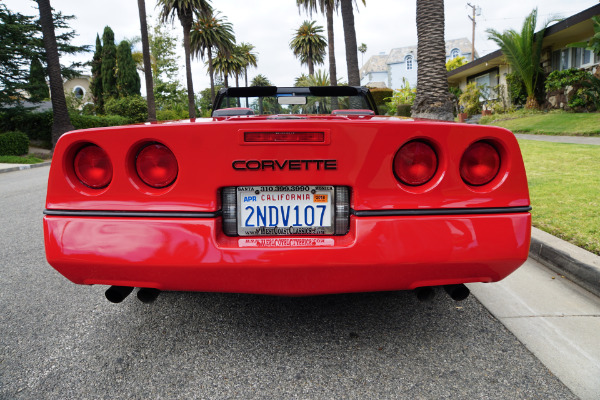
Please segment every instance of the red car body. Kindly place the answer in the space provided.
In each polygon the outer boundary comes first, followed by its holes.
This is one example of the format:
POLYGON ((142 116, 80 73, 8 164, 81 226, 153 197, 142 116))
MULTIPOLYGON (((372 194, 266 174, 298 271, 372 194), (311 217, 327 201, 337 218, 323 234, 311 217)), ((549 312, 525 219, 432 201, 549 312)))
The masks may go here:
MULTIPOLYGON (((360 115, 320 115, 291 119, 280 116, 238 116, 73 131, 62 136, 56 145, 49 180, 44 221, 46 259, 56 270, 75 283, 154 288, 161 290, 254 293, 282 295, 313 295, 331 293, 397 290, 472 282, 491 282, 503 279, 527 260, 530 238, 530 205, 525 170, 517 142, 512 132, 494 127, 360 115), (236 201, 224 203, 226 188, 281 186, 291 188, 308 186, 344 188, 349 197, 345 211, 342 204, 331 204, 347 223, 336 233, 244 236, 224 232, 225 216, 236 201), (400 148, 412 142, 426 143, 433 149, 438 160, 433 177, 421 185, 409 185, 399 179, 394 162, 400 148), (152 187, 144 183, 138 164, 142 149, 157 143, 169 149, 177 162, 176 179, 167 187, 152 187), (461 175, 461 161, 470 147, 479 142, 490 144, 499 154, 499 169, 491 181, 481 185, 469 185, 461 175), (75 165, 82 148, 99 146, 110 161, 112 173, 109 184, 97 189, 83 183, 75 165), (273 134, 305 134, 310 140, 317 132, 319 141, 304 141, 300 136, 285 142, 270 141, 273 134)), ((229 218, 239 218, 236 210, 229 218)))

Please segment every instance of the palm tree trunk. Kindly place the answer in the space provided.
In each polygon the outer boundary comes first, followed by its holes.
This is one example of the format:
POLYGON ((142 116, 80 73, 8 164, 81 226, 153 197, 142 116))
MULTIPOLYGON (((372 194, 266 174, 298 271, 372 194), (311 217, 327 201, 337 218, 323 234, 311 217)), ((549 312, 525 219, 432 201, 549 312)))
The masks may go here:
POLYGON ((247 71, 247 67, 244 68, 245 83, 245 87, 248 87, 248 80, 247 71))
POLYGON ((156 121, 156 108, 153 90, 153 80, 151 66, 149 47, 148 34, 146 18, 145 0, 138 0, 138 5, 141 29, 141 35, 144 69, 145 81, 147 98, 148 112, 148 121, 151 122, 156 121))
POLYGON ((312 58, 310 56, 307 58, 307 62, 308 68, 309 76, 313 76, 314 74, 314 66, 312 58))
POLYGON ((46 50, 47 62, 47 67, 50 83, 50 88, 53 113, 53 120, 51 136, 53 149, 61 135, 74 129, 69 116, 64 92, 63 81, 61 73, 59 57, 53 22, 52 9, 49 0, 37 0, 40 16, 40 21, 42 29, 44 46, 46 50))
POLYGON ((351 86, 360 86, 360 78, 357 53, 357 45, 355 28, 354 24, 353 7, 353 0, 341 0, 341 9, 343 24, 345 40, 346 57, 348 77, 348 84, 351 86))
POLYGON ((186 74, 188 97, 188 109, 190 118, 196 118, 195 102, 192 76, 191 69, 190 32, 192 27, 193 17, 190 15, 179 15, 180 21, 182 25, 183 29, 184 43, 185 57, 186 69, 186 74))
POLYGON ((446 59, 444 33, 444 0, 417 0, 417 13, 416 17, 418 41, 417 58, 417 92, 415 101, 412 108, 412 117, 442 120, 453 120, 453 107, 448 87, 447 74, 445 63, 446 59))
POLYGON ((327 32, 328 34, 328 47, 330 78, 330 86, 337 86, 337 82, 336 63, 335 58, 334 39, 333 16, 333 5, 332 1, 328 1, 326 7, 327 32))

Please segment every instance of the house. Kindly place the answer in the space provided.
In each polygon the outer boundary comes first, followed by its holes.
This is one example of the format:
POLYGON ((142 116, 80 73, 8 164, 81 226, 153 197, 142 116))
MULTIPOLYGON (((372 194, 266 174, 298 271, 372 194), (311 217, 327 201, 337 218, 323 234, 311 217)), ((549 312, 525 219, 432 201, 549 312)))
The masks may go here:
MULTIPOLYGON (((591 18, 600 14, 600 3, 548 27, 544 36, 541 62, 543 70, 546 74, 553 71, 574 68, 586 69, 600 76, 600 57, 585 49, 566 47, 570 43, 586 41, 593 36, 594 32, 591 18)), ((497 50, 458 68, 448 73, 448 81, 450 86, 454 86, 464 90, 467 84, 473 82, 485 88, 484 93, 488 100, 498 99, 498 93, 491 89, 498 85, 507 86, 506 77, 511 70, 501 51, 497 50)))
MULTIPOLYGON (((378 87, 387 87, 396 89, 404 86, 404 79, 406 79, 411 87, 416 87, 417 81, 417 45, 391 49, 389 54, 382 53, 370 57, 360 70, 361 82, 361 86, 378 87)), ((472 46, 470 41, 464 37, 460 39, 450 40, 446 41, 446 60, 462 56, 469 60, 471 57, 472 46)))
POLYGON ((65 79, 63 83, 64 90, 66 95, 72 93, 75 98, 83 104, 92 103, 92 94, 90 89, 91 77, 90 75, 81 75, 74 78, 67 80, 65 79))

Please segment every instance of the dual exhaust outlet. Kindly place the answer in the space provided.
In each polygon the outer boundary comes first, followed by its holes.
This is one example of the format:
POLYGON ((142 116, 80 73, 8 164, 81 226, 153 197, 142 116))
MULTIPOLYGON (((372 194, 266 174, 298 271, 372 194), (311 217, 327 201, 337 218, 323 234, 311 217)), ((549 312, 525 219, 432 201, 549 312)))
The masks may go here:
MULTIPOLYGON (((105 295, 108 300, 113 303, 118 303, 122 302, 125 298, 131 294, 134 288, 125 286, 111 286, 106 290, 105 295)), ((160 293, 160 290, 153 288, 140 288, 137 293, 137 297, 141 302, 146 303, 151 303, 156 300, 156 299, 160 293)))
MULTIPOLYGON (((463 284, 456 284, 452 285, 448 285, 442 286, 446 292, 453 300, 457 301, 461 301, 466 299, 470 295, 470 290, 463 284)), ((423 301, 430 301, 434 299, 436 294, 436 288, 432 286, 427 286, 425 287, 419 287, 414 290, 416 296, 418 300, 423 301)))
MULTIPOLYGON (((125 286, 111 286, 106 290, 105 295, 108 300, 113 303, 121 303, 125 298, 131 294, 134 288, 125 286)), ((463 284, 457 284, 453 285, 445 285, 443 287, 447 294, 455 301, 461 301, 466 299, 470 295, 470 290, 463 284)), ((137 296, 140 301, 147 304, 154 302, 160 293, 160 290, 153 288, 140 288, 137 293, 137 296)), ((434 299, 436 294, 436 288, 431 286, 424 287, 419 287, 414 290, 417 299, 421 301, 430 301, 434 299)))

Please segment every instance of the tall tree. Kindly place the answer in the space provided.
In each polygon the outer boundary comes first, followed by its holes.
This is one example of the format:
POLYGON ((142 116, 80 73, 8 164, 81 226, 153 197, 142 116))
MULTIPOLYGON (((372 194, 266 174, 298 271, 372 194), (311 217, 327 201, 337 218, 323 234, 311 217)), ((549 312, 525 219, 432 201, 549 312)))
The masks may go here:
POLYGON ((187 85, 188 95, 188 109, 190 118, 196 118, 196 111, 192 77, 191 70, 191 47, 190 34, 193 23, 193 18, 195 13, 207 14, 211 13, 212 9, 209 0, 158 0, 157 7, 160 7, 160 17, 163 22, 173 22, 176 14, 183 28, 183 30, 187 85))
POLYGON ((104 102, 110 98, 114 98, 118 97, 118 92, 116 82, 116 56, 117 50, 114 41, 114 34, 112 30, 108 25, 104 29, 102 40, 103 41, 102 48, 102 56, 101 71, 103 94, 104 102))
MULTIPOLYGON (((345 42, 346 58, 348 77, 348 84, 351 86, 360 86, 360 76, 358 63, 356 34, 354 22, 353 3, 356 3, 356 0, 340 0, 340 4, 342 16, 345 42)), ((363 4, 366 4, 365 0, 362 0, 363 4)))
POLYGON ((527 96, 526 108, 531 109, 536 109, 540 107, 535 96, 535 90, 538 78, 542 69, 540 64, 543 38, 547 27, 554 19, 548 20, 540 31, 536 35, 535 30, 537 22, 537 7, 526 18, 520 33, 512 29, 500 33, 492 29, 488 29, 489 38, 498 44, 503 54, 508 61, 514 74, 516 74, 525 85, 527 96))
MULTIPOLYGON (((29 69, 33 59, 38 59, 44 68, 44 74, 47 74, 45 68, 47 57, 40 23, 34 17, 11 12, 4 4, 0 2, 0 88, 0 108, 18 103, 22 100, 22 91, 27 89, 28 81, 30 73, 29 69)), ((59 57, 65 54, 75 54, 86 51, 88 46, 75 46, 71 44, 71 39, 77 34, 68 26, 68 21, 75 17, 69 16, 64 16, 59 12, 52 15, 55 32, 56 45, 59 57)), ((61 73, 63 77, 72 77, 79 74, 80 63, 73 63, 68 66, 61 66, 61 73)))
POLYGON ((209 73, 211 88, 211 101, 214 102, 215 95, 213 51, 228 54, 232 51, 235 43, 235 39, 232 24, 226 21, 226 18, 219 18, 219 12, 213 12, 201 14, 197 16, 197 20, 193 26, 191 34, 191 50, 193 54, 198 55, 204 60, 205 54, 208 58, 207 63, 209 69, 209 73))
POLYGON ((248 79, 247 70, 249 66, 257 67, 257 55, 252 52, 255 48, 253 44, 247 43, 241 43, 239 46, 239 50, 244 64, 243 67, 244 68, 245 86, 248 87, 248 79))
POLYGON ((300 8, 305 8, 312 18, 312 12, 319 10, 321 13, 326 15, 327 29, 328 56, 329 64, 329 74, 331 78, 331 85, 336 86, 337 84, 337 72, 335 56, 334 33, 333 14, 339 7, 340 0, 318 0, 318 6, 317 4, 317 0, 297 0, 297 6, 300 8))
POLYGON ((102 46, 99 35, 97 33, 96 43, 96 47, 91 64, 91 68, 92 76, 90 87, 94 104, 98 113, 103 114, 104 112, 104 100, 103 95, 102 76, 101 72, 102 66, 102 46))
POLYGON ((145 0, 138 0, 138 7, 140 22, 141 36, 144 71, 146 91, 146 97, 148 108, 148 122, 156 121, 156 107, 154 95, 154 89, 151 66, 149 46, 148 32, 145 3, 145 0))
POLYGON ((52 10, 49 0, 37 0, 43 36, 44 46, 46 50, 47 62, 47 67, 50 83, 51 98, 53 110, 52 143, 54 148, 60 136, 65 133, 74 129, 69 116, 64 91, 63 82, 57 44, 54 29, 52 10))
POLYGON ((49 97, 49 89, 46 80, 44 70, 42 64, 36 56, 31 62, 28 86, 27 85, 27 90, 30 96, 30 100, 33 102, 41 102, 49 97))
POLYGON ((321 35, 323 28, 322 26, 315 26, 316 21, 304 21, 298 29, 290 42, 290 47, 296 57, 300 59, 301 63, 308 65, 309 75, 314 75, 314 66, 315 64, 319 65, 324 63, 325 50, 327 43, 323 35, 321 35))
POLYGON ((449 92, 446 67, 445 68, 446 56, 444 33, 444 0, 417 0, 417 13, 416 18, 418 42, 417 55, 418 68, 417 73, 417 92, 415 101, 412 108, 412 117, 442 120, 453 120, 453 107, 452 98, 449 92))
POLYGON ((224 77, 224 86, 229 88, 228 77, 230 76, 234 76, 238 74, 242 71, 242 65, 243 63, 238 53, 234 51, 229 53, 219 52, 212 62, 214 71, 220 75, 224 77))
POLYGON ((165 26, 160 24, 152 28, 152 32, 149 36, 149 44, 152 69, 152 76, 155 83, 176 81, 179 70, 180 57, 177 54, 176 50, 178 43, 177 38, 171 34, 170 30, 165 26))
POLYGON ((120 43, 117 49, 117 59, 116 80, 119 97, 125 97, 133 95, 140 95, 140 78, 138 74, 137 69, 132 56, 130 43, 124 40, 120 42, 120 43))

